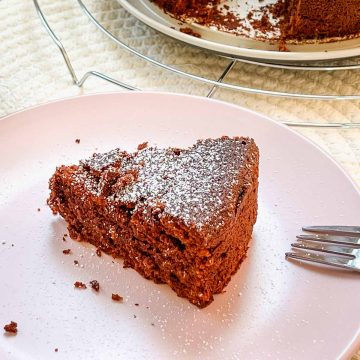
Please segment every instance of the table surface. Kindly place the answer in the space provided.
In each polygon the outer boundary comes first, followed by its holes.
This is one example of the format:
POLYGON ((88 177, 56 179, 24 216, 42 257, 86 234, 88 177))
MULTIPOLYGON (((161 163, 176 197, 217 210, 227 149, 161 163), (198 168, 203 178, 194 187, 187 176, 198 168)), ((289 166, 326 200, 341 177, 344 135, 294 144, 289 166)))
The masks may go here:
MULTIPOLYGON (((118 87, 99 79, 90 79, 80 88, 74 85, 58 50, 39 21, 32 0, 1 0, 0 8, 0 117, 31 106, 56 99, 77 95, 109 91, 119 91, 118 87)), ((149 64, 123 50, 95 27, 84 14, 76 1, 64 0, 38 0, 49 23, 65 46, 78 77, 91 70, 97 70, 141 89, 176 92, 205 96, 212 87, 173 74, 149 64)), ((119 6, 116 0, 104 1, 88 0, 84 2, 105 27, 121 38, 127 40, 129 45, 155 58, 184 70, 215 79, 221 75, 229 60, 182 45, 158 33, 139 22, 119 6)), ((295 92, 315 93, 360 94, 360 71, 316 72, 292 71, 273 69, 252 65, 237 64, 226 80, 248 86, 257 86, 265 89, 295 92)), ((321 123, 334 122, 360 122, 360 100, 342 101, 297 100, 247 94, 225 90, 219 90, 214 93, 214 98, 237 104, 266 115, 279 121, 313 121, 321 123)), ((339 129, 295 128, 299 132, 313 141, 337 161, 360 187, 360 129, 339 129)), ((360 359, 360 349, 353 359, 360 359)))

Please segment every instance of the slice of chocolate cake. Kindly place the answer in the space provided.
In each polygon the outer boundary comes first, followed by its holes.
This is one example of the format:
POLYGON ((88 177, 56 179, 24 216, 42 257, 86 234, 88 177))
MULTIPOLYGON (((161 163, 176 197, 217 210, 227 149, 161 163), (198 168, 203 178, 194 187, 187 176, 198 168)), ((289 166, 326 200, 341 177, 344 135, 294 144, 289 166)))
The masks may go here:
POLYGON ((59 213, 67 222, 70 236, 74 239, 89 242, 114 256, 124 258, 124 267, 131 267, 147 278, 159 283, 166 283, 180 296, 202 308, 213 301, 213 295, 222 291, 245 257, 257 214, 258 164, 259 157, 258 148, 251 138, 223 138, 200 140, 188 149, 146 147, 143 143, 137 152, 131 154, 117 149, 104 154, 94 154, 92 158, 72 166, 59 166, 50 180, 51 192, 48 203, 55 215, 59 213))

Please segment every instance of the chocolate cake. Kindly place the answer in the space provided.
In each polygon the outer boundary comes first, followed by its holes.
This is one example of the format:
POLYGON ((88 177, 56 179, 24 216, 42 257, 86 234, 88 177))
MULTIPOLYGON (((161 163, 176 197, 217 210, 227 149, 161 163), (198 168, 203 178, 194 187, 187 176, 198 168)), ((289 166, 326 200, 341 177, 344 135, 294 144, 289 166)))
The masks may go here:
MULTIPOLYGON (((279 39, 283 42, 290 40, 298 40, 296 41, 327 39, 342 37, 352 37, 360 35, 360 0, 278 0, 275 4, 265 5, 260 8, 264 15, 260 20, 250 21, 256 30, 266 31, 266 26, 268 31, 273 30, 273 25, 268 21, 269 15, 278 20, 280 35, 279 39)), ((192 18, 200 25, 216 25, 217 22, 221 25, 226 24, 226 29, 231 30, 227 23, 231 23, 231 27, 244 27, 242 20, 224 11, 229 8, 224 0, 152 0, 166 12, 179 19, 192 18)), ((239 8, 245 3, 245 0, 237 0, 239 8)), ((246 16, 251 19, 252 13, 246 16)))
POLYGON ((54 214, 58 213, 66 220, 70 236, 74 239, 89 242, 104 251, 124 260, 124 267, 131 267, 147 278, 159 283, 166 283, 180 296, 201 308, 212 302, 214 294, 221 293, 245 257, 257 214, 258 168, 259 155, 257 146, 251 138, 223 138, 200 140, 188 149, 146 147, 140 146, 138 151, 130 153, 116 149, 103 154, 94 154, 90 159, 82 161, 77 165, 58 167, 49 182, 51 192, 48 203, 54 214))

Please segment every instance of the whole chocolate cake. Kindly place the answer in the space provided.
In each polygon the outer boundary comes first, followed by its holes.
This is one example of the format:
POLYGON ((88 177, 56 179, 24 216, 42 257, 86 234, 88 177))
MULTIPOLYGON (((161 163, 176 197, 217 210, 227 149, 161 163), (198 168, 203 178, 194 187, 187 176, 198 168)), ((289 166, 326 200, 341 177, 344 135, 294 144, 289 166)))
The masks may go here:
MULTIPOLYGON (((343 37, 350 37, 360 35, 360 0, 278 0, 275 4, 263 6, 264 15, 261 21, 254 21, 257 29, 271 30, 272 26, 268 20, 269 10, 270 9, 271 16, 279 19, 280 37, 281 41, 292 40, 313 40, 343 37)), ((230 14, 225 15, 226 11, 219 11, 220 7, 227 9, 226 1, 222 0, 151 0, 161 7, 165 11, 176 17, 181 17, 185 15, 190 18, 194 18, 201 25, 213 25, 217 23, 227 24, 227 29, 241 25, 236 18, 230 14)), ((245 3, 245 0, 237 0, 239 8, 245 3)), ((251 14, 248 14, 248 18, 251 18, 251 14)))
POLYGON ((223 138, 200 140, 188 149, 146 147, 146 143, 139 146, 137 152, 129 153, 118 149, 102 154, 94 154, 91 158, 76 165, 58 167, 49 182, 51 192, 48 203, 54 213, 58 213, 66 220, 70 236, 74 239, 89 242, 114 256, 124 258, 124 267, 131 267, 147 278, 159 283, 167 283, 179 296, 184 297, 197 306, 204 307, 213 301, 213 295, 222 291, 245 258, 257 214, 258 167, 259 156, 258 148, 251 138, 223 138))

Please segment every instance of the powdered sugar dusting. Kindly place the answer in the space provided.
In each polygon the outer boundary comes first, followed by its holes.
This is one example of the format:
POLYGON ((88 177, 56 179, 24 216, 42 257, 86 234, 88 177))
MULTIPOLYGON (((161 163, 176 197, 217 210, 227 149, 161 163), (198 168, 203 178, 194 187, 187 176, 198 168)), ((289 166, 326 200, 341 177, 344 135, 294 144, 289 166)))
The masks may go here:
MULTIPOLYGON (((109 203, 115 205, 126 206, 134 212, 138 210, 152 214, 156 213, 158 219, 165 215, 175 217, 189 227, 201 230, 204 226, 219 229, 224 225, 228 219, 234 217, 239 198, 244 188, 251 185, 248 177, 244 176, 252 165, 248 158, 249 147, 253 145, 253 140, 248 138, 232 138, 224 137, 220 139, 212 139, 200 140, 189 149, 161 148, 151 147, 145 148, 133 154, 128 154, 117 149, 104 154, 95 154, 91 159, 81 162, 78 172, 80 176, 76 175, 74 181, 85 183, 86 189, 94 195, 106 197, 109 203)), ((253 154, 253 163, 257 161, 257 154, 253 154)))

